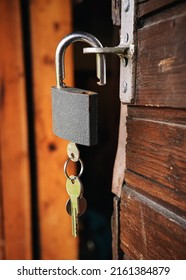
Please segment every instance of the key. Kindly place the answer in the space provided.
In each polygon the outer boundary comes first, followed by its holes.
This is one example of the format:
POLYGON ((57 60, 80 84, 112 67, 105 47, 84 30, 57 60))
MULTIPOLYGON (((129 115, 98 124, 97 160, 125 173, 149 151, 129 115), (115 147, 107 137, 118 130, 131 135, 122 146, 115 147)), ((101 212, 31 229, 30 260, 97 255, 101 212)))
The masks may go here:
POLYGON ((70 197, 71 205, 72 226, 72 235, 75 237, 77 237, 78 230, 77 225, 78 227, 78 215, 79 211, 78 206, 78 199, 82 193, 82 185, 78 177, 70 176, 70 179, 67 179, 66 186, 67 191, 70 197))
POLYGON ((75 143, 70 142, 67 147, 67 152, 68 156, 73 162, 77 162, 79 160, 80 154, 80 153, 75 143))
MULTIPOLYGON (((78 199, 78 203, 79 211, 78 216, 79 216, 83 215, 86 210, 87 206, 87 203, 85 198, 83 197, 79 197, 78 199)), ((66 209, 67 213, 71 216, 71 200, 69 199, 66 204, 66 209)))

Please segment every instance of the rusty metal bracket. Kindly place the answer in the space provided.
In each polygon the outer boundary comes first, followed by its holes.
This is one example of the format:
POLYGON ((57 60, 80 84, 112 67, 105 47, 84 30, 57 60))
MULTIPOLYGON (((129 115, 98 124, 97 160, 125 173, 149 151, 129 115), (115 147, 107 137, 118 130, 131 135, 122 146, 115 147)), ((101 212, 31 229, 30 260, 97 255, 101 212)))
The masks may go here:
POLYGON ((83 49, 83 53, 88 54, 86 53, 107 54, 117 54, 120 58, 120 98, 121 102, 126 104, 131 103, 134 97, 135 81, 135 38, 134 34, 135 28, 135 0, 121 0, 121 22, 120 43, 117 47, 113 47, 93 48, 91 47, 83 49))

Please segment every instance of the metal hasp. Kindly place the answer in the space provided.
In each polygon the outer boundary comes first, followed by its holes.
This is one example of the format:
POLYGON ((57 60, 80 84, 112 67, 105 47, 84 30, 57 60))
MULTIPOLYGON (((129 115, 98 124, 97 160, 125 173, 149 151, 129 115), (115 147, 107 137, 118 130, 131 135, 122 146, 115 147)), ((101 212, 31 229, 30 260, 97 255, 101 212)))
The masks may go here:
POLYGON ((135 28, 135 0, 121 0, 121 19, 120 44, 115 47, 91 48, 84 48, 83 51, 85 53, 108 54, 117 54, 120 58, 120 99, 122 103, 130 103, 133 101, 135 89, 135 46, 134 42, 135 38, 134 34, 135 28))

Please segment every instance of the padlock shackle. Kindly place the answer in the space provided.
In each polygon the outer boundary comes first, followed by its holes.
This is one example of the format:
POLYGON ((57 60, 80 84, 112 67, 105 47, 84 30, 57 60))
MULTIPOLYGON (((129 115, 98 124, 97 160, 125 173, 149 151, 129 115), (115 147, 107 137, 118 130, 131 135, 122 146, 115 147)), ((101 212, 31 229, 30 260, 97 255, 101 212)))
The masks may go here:
MULTIPOLYGON (((68 35, 61 40, 57 47, 56 52, 55 60, 56 66, 56 78, 57 86, 58 88, 66 86, 63 82, 65 75, 64 58, 65 52, 68 46, 73 43, 79 41, 85 42, 92 46, 93 47, 102 47, 102 45, 98 39, 92 35, 88 33, 84 32, 75 32, 68 35)), ((103 85, 106 84, 106 62, 105 55, 103 54, 96 54, 96 58, 97 78, 100 80, 96 83, 99 85, 103 85)))

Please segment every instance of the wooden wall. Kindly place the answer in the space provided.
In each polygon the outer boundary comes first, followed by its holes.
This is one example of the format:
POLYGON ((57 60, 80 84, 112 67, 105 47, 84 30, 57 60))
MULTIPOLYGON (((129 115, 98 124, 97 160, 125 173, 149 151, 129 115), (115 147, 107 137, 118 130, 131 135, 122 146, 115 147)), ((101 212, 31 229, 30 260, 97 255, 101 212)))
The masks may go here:
POLYGON ((186 13, 186 1, 138 1, 137 38, 138 42, 136 80, 136 94, 134 106, 128 106, 127 129, 126 162, 125 184, 122 190, 121 201, 121 233, 120 238, 121 246, 126 258, 133 259, 186 259, 186 253, 186 139, 186 40, 185 35, 186 13))
MULTIPOLYGON (((71 236, 71 220, 64 210, 67 197, 65 187, 65 178, 63 174, 63 165, 66 158, 66 142, 53 135, 51 121, 51 96, 50 89, 55 83, 55 66, 54 61, 56 45, 64 36, 72 31, 71 0, 45 1, 41 0, 27 1, 1 0, 0 5, 1 16, 0 21, 0 65, 0 115, 1 119, 0 126, 0 259, 30 259, 34 258, 49 259, 76 259, 78 255, 78 241, 71 236)), ((73 85, 73 76, 72 49, 69 49, 66 54, 67 65, 66 72, 68 84, 73 85)))

